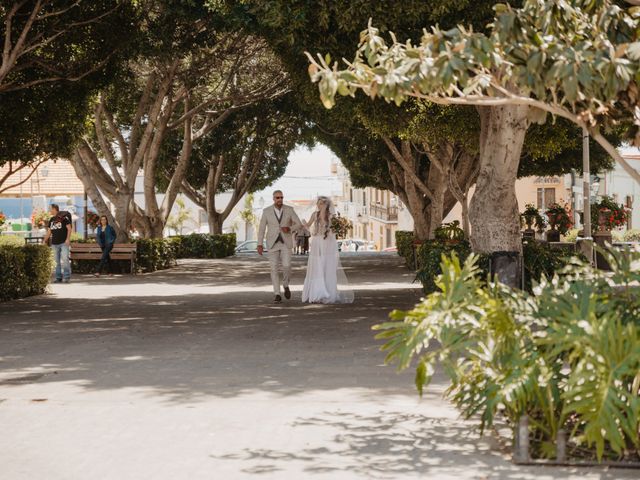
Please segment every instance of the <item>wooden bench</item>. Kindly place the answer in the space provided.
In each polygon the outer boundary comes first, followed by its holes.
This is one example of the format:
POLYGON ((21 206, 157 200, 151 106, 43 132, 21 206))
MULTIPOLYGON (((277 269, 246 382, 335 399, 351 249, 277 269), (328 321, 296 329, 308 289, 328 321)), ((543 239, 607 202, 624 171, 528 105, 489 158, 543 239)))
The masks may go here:
MULTIPOLYGON (((71 243, 70 247, 70 256, 71 260, 100 260, 102 256, 102 251, 100 247, 97 243, 71 243)), ((129 260, 131 265, 131 273, 135 275, 135 267, 137 252, 137 243, 115 243, 109 257, 113 260, 129 260)))

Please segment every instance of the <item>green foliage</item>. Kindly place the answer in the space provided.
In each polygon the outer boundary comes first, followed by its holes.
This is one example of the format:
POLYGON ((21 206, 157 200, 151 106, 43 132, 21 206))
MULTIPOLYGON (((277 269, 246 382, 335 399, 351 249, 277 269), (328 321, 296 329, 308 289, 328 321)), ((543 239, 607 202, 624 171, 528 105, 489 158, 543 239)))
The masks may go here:
POLYGON ((22 236, 14 235, 0 235, 0 246, 6 245, 21 246, 25 244, 24 240, 22 236))
POLYGON ((422 283, 425 293, 430 293, 437 290, 437 278, 442 273, 441 268, 441 259, 443 255, 449 256, 454 252, 458 258, 466 259, 471 253, 471 247, 468 241, 454 241, 426 240, 418 248, 416 254, 418 258, 418 270, 416 273, 416 279, 422 283))
POLYGON ((477 256, 471 254, 463 264, 455 254, 443 258, 436 284, 439 290, 430 294, 411 311, 393 311, 389 322, 375 326, 377 338, 385 341, 386 361, 406 370, 416 358, 416 386, 421 393, 428 386, 434 369, 440 363, 451 384, 445 393, 466 418, 478 419, 480 428, 485 429, 501 418, 514 427, 522 414, 529 415, 533 452, 535 456, 553 457, 559 428, 568 434, 568 454, 584 456, 590 452, 597 458, 629 458, 640 446, 640 321, 640 250, 619 252, 601 252, 612 265, 612 272, 598 271, 586 263, 578 261, 559 272, 550 280, 543 280, 533 295, 497 284, 484 284, 481 279, 477 256))
POLYGON ((538 209, 532 204, 525 204, 525 211, 521 215, 522 223, 532 225, 539 232, 543 232, 546 226, 546 222, 544 218, 540 213, 538 209))
POLYGON ((570 229, 573 224, 566 208, 562 206, 557 203, 553 203, 546 209, 545 214, 548 216, 549 224, 552 228, 557 230, 562 235, 566 234, 570 229))
POLYGON ((236 245, 236 237, 235 233, 217 235, 203 234, 194 234, 170 238, 176 242, 176 258, 224 258, 234 254, 236 245))
MULTIPOLYGON (((572 253, 561 249, 551 248, 548 244, 532 240, 523 240, 524 290, 531 292, 534 286, 544 278, 552 276, 572 261, 572 253)), ((433 240, 424 242, 417 247, 418 267, 415 278, 422 283, 424 292, 428 294, 437 290, 437 278, 441 273, 441 263, 442 255, 449 256, 454 252, 463 263, 471 253, 470 244, 466 241, 433 240)), ((490 269, 490 263, 488 255, 480 255, 478 262, 481 278, 486 279, 490 269)), ((413 257, 411 249, 405 249, 407 238, 402 235, 403 239, 403 255, 409 268, 414 269, 413 257)), ((399 255, 401 251, 400 245, 398 251, 399 255)))
POLYGON ((48 285, 53 269, 53 259, 50 249, 43 245, 25 245, 21 246, 0 244, 0 301, 6 301, 11 299, 20 298, 43 293, 48 285))
POLYGON ((629 214, 622 204, 615 202, 611 196, 603 196, 598 202, 591 205, 591 212, 592 232, 595 233, 602 227, 608 231, 621 228, 625 226, 627 222, 629 214))
POLYGON ((464 231, 460 227, 460 222, 456 220, 449 223, 445 223, 436 228, 435 233, 435 239, 441 241, 449 241, 454 242, 461 241, 465 239, 464 231))
POLYGON ((623 240, 626 242, 640 242, 640 230, 638 229, 630 229, 632 230, 628 230, 624 233, 623 240))
POLYGON ((187 208, 185 202, 182 198, 177 198, 175 202, 178 208, 177 213, 169 215, 168 220, 167 218, 166 226, 174 230, 177 234, 182 235, 182 231, 185 223, 188 221, 193 219, 191 209, 187 208))
POLYGON ((170 239, 164 239, 139 239, 136 241, 137 247, 136 266, 139 271, 146 272, 152 272, 158 270, 167 269, 176 265, 176 243, 170 239))
POLYGON ((414 249, 414 245, 415 237, 413 231, 405 231, 397 230, 395 233, 395 239, 398 255, 404 258, 407 266, 412 269, 415 267, 414 249))
POLYGON ((67 157, 82 132, 92 96, 111 81, 125 58, 129 57, 133 37, 139 22, 141 11, 134 8, 133 3, 117 0, 99 0, 78 3, 72 6, 65 0, 43 2, 39 13, 34 11, 36 2, 9 2, 21 6, 13 20, 6 23, 10 8, 0 7, 0 22, 4 38, 6 26, 11 25, 11 43, 5 46, 14 48, 20 35, 24 33, 24 49, 6 76, 0 79, 0 164, 10 161, 30 162, 37 157, 67 157), (24 30, 30 13, 35 13, 37 18, 32 28, 24 30))

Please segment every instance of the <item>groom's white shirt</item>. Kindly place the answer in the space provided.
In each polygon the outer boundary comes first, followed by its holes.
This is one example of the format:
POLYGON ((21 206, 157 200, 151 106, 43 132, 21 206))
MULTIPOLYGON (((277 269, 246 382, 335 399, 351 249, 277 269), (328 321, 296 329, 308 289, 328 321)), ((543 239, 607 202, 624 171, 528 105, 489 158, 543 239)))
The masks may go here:
POLYGON ((292 231, 302 229, 302 223, 292 207, 283 204, 279 213, 273 204, 263 210, 258 232, 258 245, 262 245, 266 234, 267 245, 267 249, 272 249, 277 240, 280 233, 284 242, 287 247, 293 248, 292 231), (288 227, 292 230, 288 233, 281 232, 281 227, 288 227), (280 221, 277 220, 280 216, 280 221))

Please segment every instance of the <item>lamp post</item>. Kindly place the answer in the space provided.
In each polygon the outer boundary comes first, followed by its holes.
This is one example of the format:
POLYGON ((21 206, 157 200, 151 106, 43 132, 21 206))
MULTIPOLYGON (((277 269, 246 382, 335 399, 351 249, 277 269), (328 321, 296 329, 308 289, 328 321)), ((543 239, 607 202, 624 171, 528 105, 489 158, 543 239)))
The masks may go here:
POLYGON ((592 264, 593 262, 593 239, 591 233, 591 197, 590 174, 589 138, 589 133, 587 128, 583 127, 582 133, 583 147, 583 237, 577 241, 579 249, 592 264))

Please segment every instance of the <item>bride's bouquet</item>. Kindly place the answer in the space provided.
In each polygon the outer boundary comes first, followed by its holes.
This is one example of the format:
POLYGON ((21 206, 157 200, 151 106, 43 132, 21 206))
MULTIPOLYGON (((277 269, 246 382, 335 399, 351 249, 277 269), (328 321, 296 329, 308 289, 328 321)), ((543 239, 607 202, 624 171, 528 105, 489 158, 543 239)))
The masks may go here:
POLYGON ((341 239, 346 238, 349 233, 353 228, 352 222, 338 214, 332 217, 330 226, 331 230, 336 236, 336 238, 341 239))

